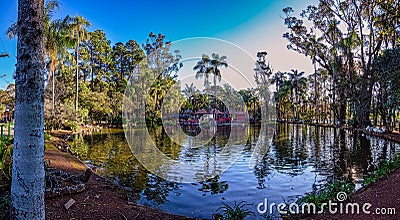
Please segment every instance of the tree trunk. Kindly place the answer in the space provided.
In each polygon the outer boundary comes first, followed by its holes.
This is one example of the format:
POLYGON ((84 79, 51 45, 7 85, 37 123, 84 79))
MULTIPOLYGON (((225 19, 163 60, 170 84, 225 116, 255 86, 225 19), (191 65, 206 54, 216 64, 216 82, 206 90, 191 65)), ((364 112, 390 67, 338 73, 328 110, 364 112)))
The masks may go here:
POLYGON ((44 191, 45 187, 44 158, 44 75, 45 71, 44 58, 44 27, 43 23, 44 17, 43 4, 43 0, 18 0, 18 32, 17 55, 17 61, 15 81, 16 86, 15 97, 16 102, 15 113, 15 127, 12 172, 11 199, 11 206, 10 219, 45 219, 44 191))
POLYGON ((75 119, 77 122, 78 118, 78 101, 79 85, 79 67, 78 63, 79 55, 78 51, 79 43, 79 36, 78 39, 78 43, 76 49, 76 80, 76 89, 75 93, 76 91, 75 98, 75 119))
POLYGON ((52 73, 52 116, 54 116, 55 110, 55 71, 53 68, 52 73))
POLYGON ((368 78, 367 80, 365 76, 363 80, 362 78, 362 85, 358 95, 359 96, 357 105, 356 109, 356 118, 355 123, 356 127, 363 128, 367 126, 371 123, 369 118, 371 110, 372 89, 372 86, 368 78))
POLYGON ((319 124, 318 115, 319 117, 318 101, 318 95, 317 80, 316 63, 314 59, 313 63, 314 61, 314 82, 315 98, 315 110, 316 118, 315 116, 316 122, 314 123, 319 124))

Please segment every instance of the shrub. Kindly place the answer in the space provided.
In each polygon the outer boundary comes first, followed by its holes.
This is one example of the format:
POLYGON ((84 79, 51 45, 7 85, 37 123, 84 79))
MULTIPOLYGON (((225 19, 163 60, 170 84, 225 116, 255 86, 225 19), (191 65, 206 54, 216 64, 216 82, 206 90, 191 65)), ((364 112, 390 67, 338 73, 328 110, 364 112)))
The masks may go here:
POLYGON ((5 181, 9 182, 11 181, 12 163, 12 149, 11 145, 13 140, 4 136, 1 136, 0 139, 0 170, 5 181))
POLYGON ((223 206, 217 209, 217 211, 222 210, 222 214, 214 214, 213 217, 216 220, 224 219, 225 220, 243 220, 246 216, 253 215, 254 217, 255 213, 253 212, 252 212, 245 208, 244 207, 252 204, 249 204, 244 201, 240 202, 241 203, 236 203, 236 200, 234 204, 232 207, 225 203, 223 203, 223 206))

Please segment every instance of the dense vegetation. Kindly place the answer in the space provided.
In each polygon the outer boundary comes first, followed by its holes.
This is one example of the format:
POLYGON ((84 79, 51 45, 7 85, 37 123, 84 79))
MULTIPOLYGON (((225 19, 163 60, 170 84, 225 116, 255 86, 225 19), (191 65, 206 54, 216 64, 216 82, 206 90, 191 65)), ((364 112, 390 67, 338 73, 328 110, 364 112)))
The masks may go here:
POLYGON ((294 10, 290 7, 283 10, 286 16, 284 20, 289 31, 283 35, 289 42, 288 48, 296 51, 310 58, 315 66, 315 72, 306 79, 302 75, 295 72, 288 74, 276 73, 276 82, 279 87, 277 98, 279 106, 280 119, 297 118, 299 114, 306 120, 312 120, 317 123, 322 121, 334 124, 348 124, 358 127, 365 127, 371 124, 372 117, 374 125, 380 124, 391 131, 394 127, 399 107, 400 96, 399 69, 397 58, 399 38, 399 15, 400 7, 398 1, 388 0, 357 1, 339 0, 320 0, 318 5, 310 5, 300 13, 300 18, 293 16, 294 10), (291 114, 284 116, 290 108, 291 114), (285 76, 289 76, 288 80, 285 76))
MULTIPOLYGON (((296 17, 293 9, 289 7, 284 9, 284 23, 289 31, 282 36, 289 41, 288 48, 309 57, 314 64, 315 70, 312 74, 293 69, 289 72, 273 71, 267 60, 267 52, 259 52, 255 63, 254 76, 258 87, 236 92, 230 85, 218 86, 216 81, 221 79, 220 69, 228 66, 227 57, 216 54, 209 56, 205 54, 193 68, 197 79, 204 79, 205 88, 213 95, 199 95, 199 90, 193 85, 184 85, 184 90, 174 94, 175 99, 184 99, 181 112, 187 109, 192 111, 216 109, 226 112, 226 106, 221 100, 229 101, 233 111, 248 111, 253 122, 266 118, 289 122, 305 122, 319 124, 347 125, 356 127, 381 126, 390 131, 396 128, 399 120, 400 85, 399 38, 399 4, 392 0, 357 1, 339 0, 320 0, 317 6, 310 5, 296 17), (267 111, 272 101, 275 105, 273 111, 267 111), (275 90, 272 95, 270 89, 275 90)), ((153 123, 160 122, 162 104, 168 111, 168 103, 162 103, 169 89, 178 83, 177 74, 182 65, 180 51, 170 51, 171 42, 166 41, 163 34, 150 33, 146 42, 141 44, 133 40, 112 44, 103 30, 90 31, 91 22, 80 16, 67 16, 63 19, 53 19, 53 15, 59 6, 58 1, 47 1, 45 8, 45 51, 47 67, 47 85, 45 101, 45 111, 46 125, 47 129, 76 129, 78 125, 91 123, 95 124, 122 125, 122 102, 125 89, 130 81, 139 79, 153 82, 149 87, 146 103, 146 121, 153 123)), ((6 109, 13 112, 13 87, 12 83, 5 91, 0 91, 1 102, 0 109, 3 113, 6 109)), ((8 31, 9 37, 14 37, 16 25, 12 25, 8 31)), ((142 88, 133 88, 134 92, 140 92, 142 88)))

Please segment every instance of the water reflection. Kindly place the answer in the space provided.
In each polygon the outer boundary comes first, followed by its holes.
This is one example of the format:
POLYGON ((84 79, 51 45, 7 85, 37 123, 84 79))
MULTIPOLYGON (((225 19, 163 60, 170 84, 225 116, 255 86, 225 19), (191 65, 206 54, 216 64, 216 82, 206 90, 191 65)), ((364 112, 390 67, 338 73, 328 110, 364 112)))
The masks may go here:
MULTIPOLYGON (((97 173, 112 180, 129 191, 129 197, 135 202, 159 208, 166 211, 196 217, 209 218, 223 202, 230 204, 237 200, 257 204, 267 198, 272 202, 289 202, 308 192, 317 190, 326 183, 339 179, 346 179, 359 184, 362 178, 380 164, 383 159, 392 159, 399 154, 400 146, 392 142, 372 137, 355 134, 340 129, 283 124, 246 127, 218 128, 215 132, 215 137, 206 142, 187 136, 180 136, 179 132, 174 133, 174 126, 164 127, 156 127, 149 129, 150 139, 145 136, 141 130, 134 130, 139 147, 151 142, 157 143, 157 148, 170 158, 187 163, 195 163, 201 160, 203 165, 197 169, 195 175, 199 175, 198 182, 184 184, 168 181, 148 172, 135 158, 125 139, 125 135, 122 130, 106 130, 86 136, 82 135, 76 135, 72 144, 73 151, 83 160, 92 166, 97 173), (223 156, 216 156, 228 143, 243 142, 242 137, 247 137, 240 157, 226 172, 220 173, 223 156), (176 135, 173 140, 179 140, 180 144, 175 144, 166 133, 176 135), (214 176, 210 179, 203 180, 204 175, 214 176)), ((154 161, 153 168, 172 175, 175 171, 173 166, 166 165, 161 161, 154 161)), ((238 150, 234 147, 228 147, 226 157, 238 150)))

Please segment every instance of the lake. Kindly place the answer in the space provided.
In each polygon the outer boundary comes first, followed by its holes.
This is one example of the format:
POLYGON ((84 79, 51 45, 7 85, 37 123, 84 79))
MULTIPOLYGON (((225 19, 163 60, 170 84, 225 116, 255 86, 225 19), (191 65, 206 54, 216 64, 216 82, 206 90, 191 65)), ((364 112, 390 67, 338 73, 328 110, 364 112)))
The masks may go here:
MULTIPOLYGON (((333 181, 344 178, 353 181, 359 188, 364 177, 380 164, 384 160, 393 160, 400 152, 400 145, 380 138, 355 134, 341 129, 289 124, 272 124, 260 126, 239 127, 220 126, 213 134, 212 139, 200 144, 193 145, 193 138, 199 132, 195 129, 186 129, 186 135, 175 132, 175 126, 148 128, 150 138, 145 136, 145 132, 134 130, 136 141, 130 142, 133 148, 149 143, 154 143, 160 151, 173 160, 193 164, 197 175, 209 175, 213 178, 205 180, 201 178, 197 181, 186 183, 167 181, 147 171, 134 156, 122 129, 105 129, 88 134, 76 134, 70 145, 77 156, 100 175, 106 177, 127 190, 128 199, 139 204, 156 208, 171 213, 200 218, 211 218, 224 203, 231 205, 235 202, 245 201, 251 205, 245 207, 257 214, 257 205, 267 199, 269 203, 293 202, 307 193, 312 192, 333 181), (234 150, 240 145, 240 151, 237 158, 229 164, 230 156, 238 153, 234 150), (229 148, 231 153, 218 157, 223 148, 229 148), (227 170, 220 168, 227 163, 227 170), (175 133, 179 137, 172 137, 175 133)), ((174 173, 178 168, 167 166, 155 160, 152 169, 165 173, 174 173)))

